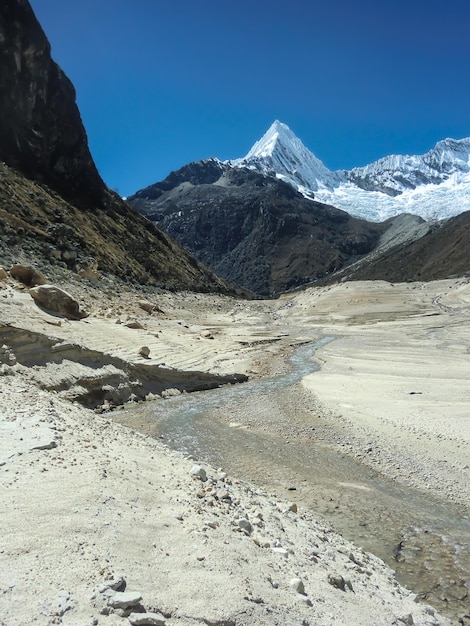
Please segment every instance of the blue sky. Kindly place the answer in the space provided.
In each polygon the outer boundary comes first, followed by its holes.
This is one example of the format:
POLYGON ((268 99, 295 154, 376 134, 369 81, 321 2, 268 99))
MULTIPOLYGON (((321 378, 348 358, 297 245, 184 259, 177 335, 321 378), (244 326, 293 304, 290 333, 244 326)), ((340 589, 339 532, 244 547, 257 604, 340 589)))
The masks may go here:
POLYGON ((274 0, 141 0, 29 0, 50 41, 53 56, 73 82, 94 159, 105 182, 124 196, 164 178, 169 172, 189 162, 212 156, 225 159, 243 156, 276 118, 286 123, 331 170, 362 165, 391 153, 421 154, 441 139, 470 137, 470 3, 466 0, 355 0, 293 0, 282 2, 274 0))

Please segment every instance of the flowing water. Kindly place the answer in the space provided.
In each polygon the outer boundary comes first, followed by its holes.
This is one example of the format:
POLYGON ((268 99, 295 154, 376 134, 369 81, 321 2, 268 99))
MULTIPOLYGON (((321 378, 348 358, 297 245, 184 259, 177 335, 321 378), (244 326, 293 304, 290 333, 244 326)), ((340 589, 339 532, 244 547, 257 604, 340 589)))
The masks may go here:
POLYGON ((398 580, 440 611, 453 618, 470 612, 469 580, 470 576, 470 518, 464 508, 386 479, 365 466, 314 439, 315 418, 312 414, 303 418, 302 427, 293 424, 299 380, 317 369, 312 358, 316 349, 331 341, 334 337, 324 337, 313 343, 302 347, 293 354, 289 371, 281 376, 168 399, 138 406, 115 414, 114 419, 155 437, 162 437, 171 447, 183 451, 241 478, 261 485, 285 499, 294 499, 297 503, 312 509, 346 538, 383 559, 396 571, 398 580), (254 415, 266 420, 267 428, 246 427, 243 418, 237 421, 237 416, 254 415), (271 421, 277 426, 268 428, 273 411, 277 417, 271 421))

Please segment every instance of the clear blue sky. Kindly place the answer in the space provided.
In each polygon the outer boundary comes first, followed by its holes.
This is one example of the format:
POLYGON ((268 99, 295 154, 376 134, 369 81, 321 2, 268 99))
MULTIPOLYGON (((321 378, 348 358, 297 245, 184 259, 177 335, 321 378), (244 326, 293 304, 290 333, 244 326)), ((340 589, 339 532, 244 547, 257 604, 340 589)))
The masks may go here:
POLYGON ((51 44, 53 56, 73 82, 92 153, 105 182, 124 196, 164 178, 171 171, 191 161, 213 156, 225 159, 243 156, 275 119, 283 120, 331 170, 363 165, 391 153, 423 154, 440 139, 470 137, 470 2, 463 0, 285 0, 30 0, 51 44))

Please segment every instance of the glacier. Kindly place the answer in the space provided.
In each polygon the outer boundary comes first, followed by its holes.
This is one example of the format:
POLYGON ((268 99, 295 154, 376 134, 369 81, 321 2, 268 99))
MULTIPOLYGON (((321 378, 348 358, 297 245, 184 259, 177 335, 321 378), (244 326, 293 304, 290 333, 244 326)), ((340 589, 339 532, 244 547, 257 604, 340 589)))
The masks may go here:
POLYGON ((404 213, 414 214, 428 221, 438 221, 452 217, 470 209, 470 138, 458 139, 446 139, 437 143, 430 151, 423 155, 392 155, 384 157, 367 166, 345 170, 331 171, 309 150, 286 124, 276 120, 261 139, 256 142, 245 157, 229 161, 232 166, 254 169, 268 175, 273 175, 289 183, 305 196, 344 210, 353 216, 375 222, 379 222, 404 213))

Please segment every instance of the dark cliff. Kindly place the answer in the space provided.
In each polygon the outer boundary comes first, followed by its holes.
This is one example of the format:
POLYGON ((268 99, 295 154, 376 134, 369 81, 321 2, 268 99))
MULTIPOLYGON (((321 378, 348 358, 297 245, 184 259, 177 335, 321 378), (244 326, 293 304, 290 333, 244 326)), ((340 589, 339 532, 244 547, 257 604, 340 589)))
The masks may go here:
POLYGON ((0 181, 0 258, 9 259, 8 248, 58 260, 75 270, 83 262, 96 261, 100 269, 127 279, 176 289, 225 290, 225 286, 217 277, 153 224, 131 208, 105 185, 98 173, 89 150, 86 135, 76 103, 74 87, 57 64, 51 58, 49 43, 27 0, 4 0, 0 5, 0 156, 2 171, 0 181))
POLYGON ((68 199, 84 205, 99 201, 103 193, 104 185, 97 171, 88 148, 86 135, 75 99, 75 89, 58 65, 51 58, 49 43, 27 0, 6 0, 0 4, 0 63, 2 70, 0 74, 0 159, 10 166, 20 171, 33 180, 45 183, 68 199))

